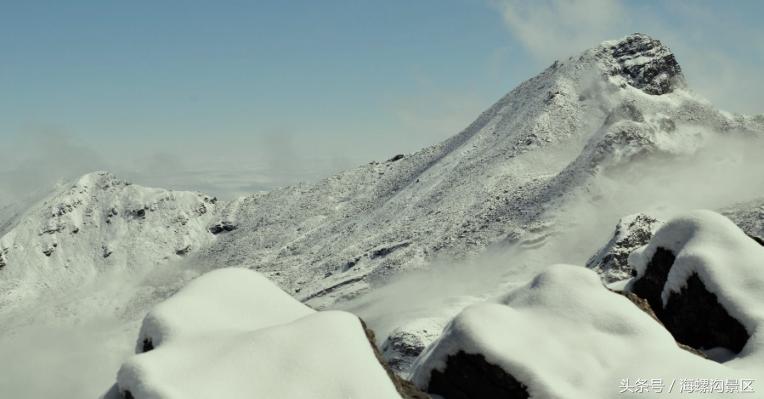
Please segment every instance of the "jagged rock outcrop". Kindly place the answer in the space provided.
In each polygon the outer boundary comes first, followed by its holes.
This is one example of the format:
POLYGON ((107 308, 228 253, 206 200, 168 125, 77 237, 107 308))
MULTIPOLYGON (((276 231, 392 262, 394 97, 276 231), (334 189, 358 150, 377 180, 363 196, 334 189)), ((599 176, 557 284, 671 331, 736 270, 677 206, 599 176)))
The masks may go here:
POLYGON ((438 337, 443 329, 443 325, 436 320, 428 319, 415 320, 395 329, 390 333, 382 344, 381 348, 384 359, 394 371, 406 375, 416 359, 428 345, 438 337))
MULTIPOLYGON (((633 277, 635 272, 628 263, 628 257, 632 252, 649 243, 655 233, 664 223, 651 215, 641 213, 623 217, 618 223, 611 239, 586 262, 586 266, 601 275, 605 283, 611 283, 624 280, 633 277)), ((764 247, 764 239, 760 238, 764 233, 764 201, 756 200, 747 203, 743 203, 723 208, 719 212, 731 220, 756 242, 764 247)), ((663 255, 656 252, 656 256, 663 255)))
POLYGON ((369 328, 363 320, 361 320, 362 325, 366 334, 370 346, 371 346, 378 361, 385 369, 390 379, 403 399, 430 399, 430 396, 418 389, 414 384, 397 374, 392 364, 388 363, 386 358, 376 345, 376 339, 374 331, 369 328))
POLYGON ((622 218, 618 223, 613 236, 608 243, 587 261, 586 266, 594 270, 601 275, 604 282, 609 283, 632 277, 632 270, 628 263, 628 256, 636 249, 647 244, 662 223, 656 219, 645 214, 637 214, 622 218))
POLYGON ((236 230, 237 226, 233 222, 227 221, 222 221, 213 225, 208 228, 209 232, 215 235, 236 230))
POLYGON ((681 68, 672 52, 659 41, 643 34, 636 33, 627 37, 623 40, 612 44, 609 48, 618 67, 613 69, 612 73, 624 76, 629 84, 643 91, 648 94, 659 95, 670 93, 677 87, 684 88, 686 84, 681 68))

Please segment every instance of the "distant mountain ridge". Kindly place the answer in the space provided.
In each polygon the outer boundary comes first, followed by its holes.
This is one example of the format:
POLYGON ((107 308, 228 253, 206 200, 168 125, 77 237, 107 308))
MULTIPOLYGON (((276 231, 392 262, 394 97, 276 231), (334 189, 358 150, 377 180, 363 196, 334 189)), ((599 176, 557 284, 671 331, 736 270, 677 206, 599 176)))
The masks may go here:
POLYGON ((659 41, 639 33, 621 39, 604 43, 575 57, 554 63, 542 73, 518 86, 477 118, 470 126, 450 139, 420 151, 352 169, 313 184, 302 184, 222 202, 204 194, 150 189, 132 185, 106 173, 89 174, 28 210, 0 240, 5 266, 0 270, 1 302, 6 309, 46 290, 59 290, 67 284, 79 284, 111 268, 149 269, 155 265, 183 259, 206 267, 245 266, 263 272, 296 297, 320 309, 342 299, 351 298, 405 270, 420 268, 438 257, 460 258, 506 243, 538 245, 562 227, 556 225, 556 218, 572 195, 585 190, 592 177, 654 154, 680 155, 686 152, 686 143, 703 139, 691 129, 698 126, 715 134, 764 132, 762 119, 723 113, 690 92, 673 53, 659 41))
MULTIPOLYGON (((732 160, 697 172, 687 160, 731 137, 741 143, 736 149, 763 148, 748 145, 764 138, 764 118, 722 112, 692 92, 673 53, 659 41, 640 33, 605 42, 574 57, 556 62, 497 101, 464 130, 449 139, 414 153, 397 155, 384 162, 372 162, 325 179, 223 201, 208 194, 141 187, 104 172, 93 172, 59 188, 51 195, 25 208, 0 208, 0 351, 38 344, 35 333, 53 331, 56 338, 48 357, 59 357, 50 365, 76 365, 75 350, 98 358, 99 369, 82 378, 104 389, 114 382, 112 373, 125 357, 145 312, 206 271, 235 265, 257 270, 291 295, 314 309, 339 308, 358 314, 375 330, 380 343, 389 337, 384 353, 404 373, 418 353, 439 334, 446 322, 467 306, 518 286, 552 263, 586 263, 618 279, 630 273, 623 265, 630 252, 652 235, 652 224, 624 222, 609 243, 613 228, 622 216, 642 212, 662 221, 663 198, 653 198, 653 192, 682 182, 676 170, 689 171, 700 186, 711 185, 710 173, 738 162, 739 154, 731 151, 732 160), (421 268, 422 274, 399 287, 395 278, 416 275, 421 268), (653 185, 629 187, 642 177, 653 178, 653 185), (501 262, 481 261, 498 251, 501 262)), ((745 197, 713 187, 699 192, 663 194, 722 211, 752 236, 764 232, 763 191, 757 173, 738 163, 741 176, 722 177, 745 185, 745 197), (711 202, 702 197, 718 193, 711 202)), ((18 374, 19 365, 8 363, 0 375, 18 374)), ((40 364, 32 364, 28 375, 39 375, 40 364)))

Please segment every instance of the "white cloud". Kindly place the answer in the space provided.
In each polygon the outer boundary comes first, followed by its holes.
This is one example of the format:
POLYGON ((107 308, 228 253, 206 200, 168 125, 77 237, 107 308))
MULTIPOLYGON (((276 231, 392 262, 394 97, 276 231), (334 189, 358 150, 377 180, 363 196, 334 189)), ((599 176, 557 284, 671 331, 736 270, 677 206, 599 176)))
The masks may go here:
POLYGON ((628 15, 623 5, 617 0, 544 0, 534 1, 512 0, 497 0, 495 3, 501 11, 505 22, 516 38, 539 60, 545 62, 575 54, 608 38, 622 27, 622 22, 628 15))

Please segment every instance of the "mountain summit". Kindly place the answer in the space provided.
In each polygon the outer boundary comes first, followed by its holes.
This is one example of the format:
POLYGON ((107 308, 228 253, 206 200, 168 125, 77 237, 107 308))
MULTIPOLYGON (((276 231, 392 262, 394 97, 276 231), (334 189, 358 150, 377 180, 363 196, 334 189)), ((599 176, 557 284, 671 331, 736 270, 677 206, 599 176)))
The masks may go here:
POLYGON ((609 52, 614 62, 610 74, 623 76, 629 84, 649 94, 658 95, 669 93, 678 88, 686 88, 686 83, 680 67, 672 52, 659 41, 641 33, 635 33, 621 40, 603 43, 602 47, 609 52))
MULTIPOLYGON (((639 33, 618 40, 605 42, 574 57, 556 62, 497 101, 464 130, 445 141, 419 151, 364 165, 322 180, 221 202, 206 194, 143 188, 102 172, 83 176, 8 222, 0 221, 5 233, 0 239, 0 323, 7 334, 20 326, 50 323, 52 319, 76 324, 83 318, 107 314, 127 325, 135 325, 147 309, 205 270, 238 265, 259 271, 302 302, 320 310, 357 300, 406 272, 445 263, 462 265, 471 256, 496 248, 509 249, 513 267, 435 268, 437 275, 451 273, 458 283, 422 289, 428 279, 402 292, 424 292, 417 298, 426 304, 434 301, 424 294, 465 288, 472 279, 482 279, 473 295, 489 295, 483 284, 518 284, 553 261, 585 262, 621 215, 634 213, 635 202, 621 195, 636 178, 648 174, 646 167, 662 164, 665 171, 721 138, 764 138, 764 120, 722 112, 689 90, 675 57, 661 42, 639 33)), ((418 301, 407 299, 401 312, 385 307, 386 324, 368 313, 363 315, 383 340, 391 330, 408 321, 402 312, 416 307, 418 301)), ((110 339, 131 339, 121 327, 110 339)), ((458 311, 465 301, 458 299, 448 303, 458 311)), ((371 304, 358 313, 370 312, 371 304)))
POLYGON ((720 112, 688 90, 680 67, 671 51, 659 41, 637 33, 615 41, 609 41, 566 60, 558 61, 499 100, 459 134, 429 148, 382 162, 373 162, 320 181, 247 196, 222 204, 203 194, 171 192, 130 185, 105 173, 89 175, 30 209, 0 241, 1 260, 0 283, 14 288, 4 290, 2 303, 11 303, 43 286, 66 291, 62 284, 86 281, 102 271, 161 263, 182 258, 210 268, 244 266, 262 271, 300 299, 320 308, 354 296, 404 270, 419 268, 438 258, 458 259, 496 245, 511 243, 534 247, 560 232, 557 217, 577 193, 597 191, 589 185, 594 177, 653 155, 672 156, 685 154, 702 145, 707 135, 764 131, 761 120, 720 112))

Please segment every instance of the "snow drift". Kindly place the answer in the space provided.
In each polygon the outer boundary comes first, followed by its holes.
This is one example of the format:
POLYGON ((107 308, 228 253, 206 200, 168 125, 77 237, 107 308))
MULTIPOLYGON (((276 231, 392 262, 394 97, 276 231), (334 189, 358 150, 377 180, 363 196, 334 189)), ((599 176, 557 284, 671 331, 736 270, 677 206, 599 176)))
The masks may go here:
POLYGON ((402 398, 389 374, 379 361, 359 319, 352 314, 336 311, 316 312, 290 297, 262 276, 247 269, 219 269, 198 278, 171 298, 155 307, 144 320, 134 357, 128 360, 119 371, 117 385, 107 397, 119 397, 118 391, 125 397, 138 399, 245 398, 402 398))

